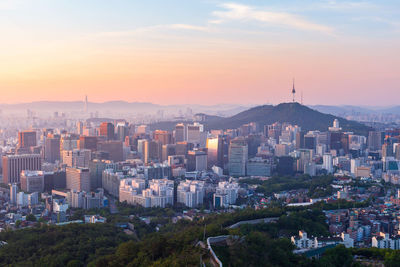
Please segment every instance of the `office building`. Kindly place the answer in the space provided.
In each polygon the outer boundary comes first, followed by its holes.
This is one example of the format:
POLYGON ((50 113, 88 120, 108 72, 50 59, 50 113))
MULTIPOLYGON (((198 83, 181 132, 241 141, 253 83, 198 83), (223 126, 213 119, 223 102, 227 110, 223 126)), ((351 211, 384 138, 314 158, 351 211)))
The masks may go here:
POLYGON ((120 162, 124 160, 123 155, 123 142, 121 141, 104 141, 98 143, 98 151, 105 152, 109 153, 108 154, 108 159, 113 161, 116 162, 120 162))
POLYGON ((71 151, 63 151, 63 155, 62 160, 63 164, 64 164, 69 167, 77 167, 88 168, 90 160, 91 160, 91 151, 88 149, 75 149, 71 151))
POLYGON ((143 151, 144 157, 144 161, 146 164, 152 162, 160 162, 161 158, 162 150, 162 143, 159 141, 150 140, 146 140, 144 144, 144 153, 143 151))
POLYGON ((328 174, 334 173, 333 172, 333 161, 332 154, 331 154, 328 153, 323 155, 323 166, 322 168, 326 170, 328 174))
POLYGON ((31 193, 34 192, 38 192, 40 193, 44 191, 44 172, 42 171, 35 171, 23 170, 20 176, 21 190, 31 193))
POLYGON ((116 139, 120 141, 125 141, 125 139, 129 134, 129 128, 127 123, 125 122, 118 122, 116 126, 116 139))
POLYGON ((187 157, 187 163, 186 167, 187 171, 191 172, 192 171, 203 171, 207 170, 207 153, 203 151, 197 150, 192 150, 194 151, 189 151, 187 157))
POLYGON ((212 166, 217 166, 223 168, 224 166, 224 141, 222 137, 216 137, 214 138, 208 138, 206 144, 208 159, 207 157, 208 166, 209 170, 212 166))
POLYGON ((3 181, 5 184, 14 183, 20 183, 20 174, 22 170, 41 170, 41 166, 42 162, 41 155, 35 154, 25 154, 23 155, 11 155, 3 156, 3 181))
POLYGON ((162 145, 172 144, 172 134, 169 132, 167 131, 157 130, 153 132, 153 138, 156 142, 157 141, 161 142, 162 145))
POLYGON ((184 142, 186 139, 186 128, 184 124, 180 123, 175 126, 175 143, 180 142, 184 142))
POLYGON ((11 185, 10 183, 10 202, 11 204, 15 204, 17 203, 17 199, 18 185, 16 183, 12 183, 11 185))
POLYGON ((368 149, 371 151, 379 151, 382 147, 382 142, 383 136, 384 136, 382 132, 378 131, 370 131, 368 135, 368 149))
POLYGON ((247 175, 250 176, 271 176, 271 172, 272 166, 270 162, 270 160, 264 159, 260 157, 254 157, 256 158, 249 159, 247 165, 247 175))
POLYGON ((79 149, 88 149, 93 152, 97 150, 97 142, 98 140, 96 136, 80 136, 79 141, 79 146, 78 144, 79 149))
POLYGON ((169 156, 172 156, 176 154, 176 146, 177 145, 173 144, 162 145, 162 162, 167 161, 169 156))
POLYGON ((248 159, 248 147, 247 143, 244 139, 240 138, 236 138, 236 139, 231 140, 229 147, 229 175, 234 176, 245 176, 246 174, 246 166, 248 159))
POLYGON ((45 143, 44 154, 44 158, 46 162, 55 163, 56 161, 60 161, 60 138, 58 137, 47 137, 45 143))
POLYGON ((113 124, 109 122, 104 122, 100 124, 99 130, 99 134, 100 136, 104 136, 106 139, 107 140, 113 140, 115 135, 115 131, 114 124, 113 124))
POLYGON ((18 132, 18 148, 23 148, 28 149, 31 147, 35 147, 37 144, 36 131, 20 131, 22 132, 18 132))
POLYGON ((66 170, 66 188, 71 190, 82 191, 90 192, 90 176, 89 169, 87 168, 77 168, 67 167, 66 170))

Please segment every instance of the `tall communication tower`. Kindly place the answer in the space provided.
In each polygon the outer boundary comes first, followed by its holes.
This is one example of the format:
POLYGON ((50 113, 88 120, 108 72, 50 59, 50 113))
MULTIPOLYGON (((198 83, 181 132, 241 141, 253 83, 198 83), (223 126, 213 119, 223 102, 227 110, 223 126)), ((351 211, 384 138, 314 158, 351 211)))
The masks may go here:
POLYGON ((295 97, 296 89, 295 91, 294 77, 293 79, 293 85, 292 92, 293 98, 293 102, 295 102, 295 97))

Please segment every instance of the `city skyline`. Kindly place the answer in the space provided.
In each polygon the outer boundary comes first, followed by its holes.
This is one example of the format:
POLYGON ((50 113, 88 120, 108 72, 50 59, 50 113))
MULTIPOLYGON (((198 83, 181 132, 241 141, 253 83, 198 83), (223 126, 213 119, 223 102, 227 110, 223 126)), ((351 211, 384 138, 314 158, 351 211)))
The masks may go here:
POLYGON ((272 1, 197 1, 161 3, 157 1, 146 2, 106 1, 92 1, 81 3, 74 1, 39 1, 21 0, 0 2, 1 27, 0 32, 4 38, 0 46, 0 78, 2 103, 18 103, 34 101, 79 101, 87 94, 93 102, 120 100, 131 102, 149 102, 159 104, 210 104, 229 103, 254 104, 291 102, 292 77, 296 79, 297 101, 302 93, 305 105, 317 104, 392 105, 397 104, 395 98, 386 97, 398 93, 400 81, 397 71, 400 59, 397 49, 400 43, 400 10, 394 1, 272 1))

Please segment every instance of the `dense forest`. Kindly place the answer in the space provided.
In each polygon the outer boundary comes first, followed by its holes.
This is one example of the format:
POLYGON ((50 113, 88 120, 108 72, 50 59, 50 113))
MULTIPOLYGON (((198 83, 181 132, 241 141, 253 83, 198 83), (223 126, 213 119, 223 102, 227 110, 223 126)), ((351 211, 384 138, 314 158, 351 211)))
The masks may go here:
POLYGON ((9 243, 0 249, 0 266, 198 266, 202 260, 206 263, 209 255, 207 250, 197 244, 209 236, 225 235, 229 234, 237 237, 236 241, 225 247, 216 248, 217 252, 228 266, 241 266, 245 263, 249 266, 308 266, 329 260, 323 258, 319 261, 313 261, 292 253, 294 248, 288 238, 302 228, 313 235, 324 235, 329 232, 322 211, 317 209, 286 212, 283 208, 276 207, 256 211, 248 209, 231 213, 215 214, 192 221, 181 220, 177 223, 168 223, 158 231, 150 230, 148 225, 140 223, 133 218, 128 220, 134 224, 136 232, 143 233, 139 235, 127 235, 113 223, 97 224, 72 224, 64 226, 48 226, 44 224, 37 223, 36 227, 14 231, 8 231, 0 233, 0 240, 9 243), (246 225, 233 229, 226 227, 239 221, 267 217, 279 217, 277 223, 246 225))

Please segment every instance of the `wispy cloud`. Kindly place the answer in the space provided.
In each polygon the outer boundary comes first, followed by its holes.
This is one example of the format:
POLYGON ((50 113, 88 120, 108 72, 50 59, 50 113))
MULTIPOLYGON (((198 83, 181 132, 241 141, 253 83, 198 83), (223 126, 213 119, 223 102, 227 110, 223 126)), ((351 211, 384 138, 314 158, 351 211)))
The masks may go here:
POLYGON ((226 3, 219 5, 225 10, 219 11, 215 11, 211 14, 216 18, 208 22, 215 24, 219 24, 230 21, 256 21, 267 24, 279 26, 283 26, 296 29, 307 31, 314 31, 332 35, 334 31, 332 27, 312 22, 306 19, 296 15, 290 13, 284 12, 279 12, 271 11, 246 5, 234 3, 226 3))
POLYGON ((338 10, 344 10, 359 9, 374 8, 377 6, 376 5, 369 2, 363 1, 352 1, 348 2, 344 1, 329 0, 327 1, 323 1, 319 4, 316 6, 319 8, 331 9, 338 10))

